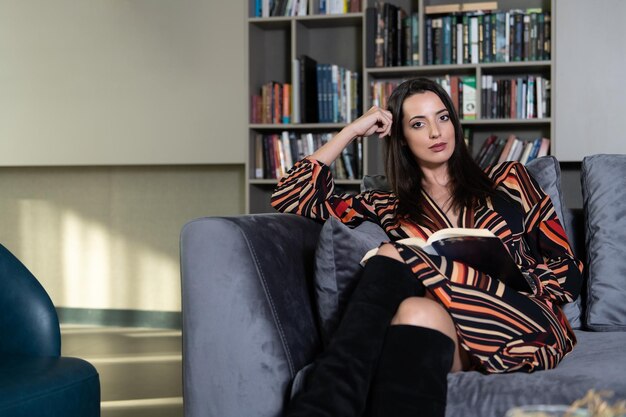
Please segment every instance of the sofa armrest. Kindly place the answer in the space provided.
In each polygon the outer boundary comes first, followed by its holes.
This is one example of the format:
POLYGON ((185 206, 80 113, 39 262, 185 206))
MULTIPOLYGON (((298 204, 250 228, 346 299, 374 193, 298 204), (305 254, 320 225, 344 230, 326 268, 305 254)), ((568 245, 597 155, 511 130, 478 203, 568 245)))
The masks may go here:
POLYGON ((232 217, 198 219, 186 224, 181 234, 182 309, 183 313, 183 383, 185 415, 189 417, 209 416, 234 417, 249 415, 262 416, 279 416, 288 395, 289 386, 296 372, 312 359, 321 346, 315 319, 311 307, 311 290, 315 248, 321 228, 320 224, 298 216, 281 214, 264 214, 232 217))

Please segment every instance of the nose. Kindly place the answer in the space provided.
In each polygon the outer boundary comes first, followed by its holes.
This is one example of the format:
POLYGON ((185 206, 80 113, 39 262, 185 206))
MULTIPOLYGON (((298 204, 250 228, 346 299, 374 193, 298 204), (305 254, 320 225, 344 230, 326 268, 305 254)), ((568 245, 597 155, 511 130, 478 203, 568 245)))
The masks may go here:
POLYGON ((429 136, 431 139, 435 139, 439 137, 440 135, 440 133, 436 125, 437 124, 433 124, 430 129, 429 136))

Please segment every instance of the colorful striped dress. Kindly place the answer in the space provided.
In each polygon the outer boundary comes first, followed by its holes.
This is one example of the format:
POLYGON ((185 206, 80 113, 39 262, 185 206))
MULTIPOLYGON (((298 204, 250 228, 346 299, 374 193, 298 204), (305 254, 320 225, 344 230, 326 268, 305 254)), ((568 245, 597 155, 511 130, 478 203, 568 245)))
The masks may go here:
POLYGON ((513 162, 506 162, 490 168, 487 173, 494 183, 498 193, 484 204, 463 209, 459 216, 459 227, 488 229, 501 239, 523 272, 536 285, 532 294, 517 292, 499 281, 464 264, 441 257, 428 255, 419 249, 395 243, 399 239, 416 236, 425 239, 437 230, 453 226, 433 200, 424 192, 428 206, 420 224, 395 215, 397 199, 392 192, 370 191, 354 195, 334 193, 334 182, 329 168, 320 161, 305 159, 298 162, 279 183, 272 196, 271 204, 279 211, 298 214, 322 221, 332 216, 353 227, 364 221, 373 221, 383 228, 415 275, 447 310, 453 319, 460 344, 468 353, 474 369, 488 373, 553 369, 576 343, 576 338, 561 308, 563 304, 573 301, 578 295, 581 283, 582 263, 574 258, 565 233, 550 199, 531 177, 523 165, 513 162))

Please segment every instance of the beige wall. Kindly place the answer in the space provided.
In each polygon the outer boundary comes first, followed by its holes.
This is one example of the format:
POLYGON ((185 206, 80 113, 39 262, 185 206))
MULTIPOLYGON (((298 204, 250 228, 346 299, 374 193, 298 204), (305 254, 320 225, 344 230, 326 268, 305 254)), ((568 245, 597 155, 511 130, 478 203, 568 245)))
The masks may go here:
POLYGON ((41 282, 57 307, 180 311, 179 234, 185 222, 200 216, 241 214, 244 210, 244 171, 241 165, 216 166, 49 168, 0 168, 0 217, 1 243, 11 250, 41 282))
POLYGON ((43 284, 57 307, 180 311, 179 234, 183 223, 200 216, 241 214, 244 210, 244 168, 247 133, 247 94, 245 34, 246 2, 217 2, 210 0, 0 0, 0 214, 0 242, 16 254, 43 284))
POLYGON ((247 133, 245 22, 246 3, 240 1, 186 0, 0 0, 0 166, 173 164, 244 163, 247 133))

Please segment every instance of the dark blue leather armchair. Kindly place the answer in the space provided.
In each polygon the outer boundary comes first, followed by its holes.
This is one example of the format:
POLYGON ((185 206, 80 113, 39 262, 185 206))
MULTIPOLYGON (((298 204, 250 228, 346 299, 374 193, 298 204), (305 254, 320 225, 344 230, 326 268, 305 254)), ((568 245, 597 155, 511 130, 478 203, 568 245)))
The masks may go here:
POLYGON ((37 416, 56 417, 100 417, 100 385, 98 373, 92 365, 81 359, 60 356, 61 342, 59 323, 55 309, 45 290, 23 264, 4 247, 0 244, 0 417, 33 417, 37 416))

